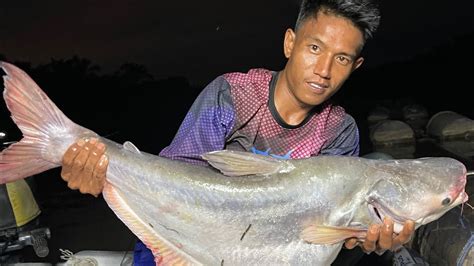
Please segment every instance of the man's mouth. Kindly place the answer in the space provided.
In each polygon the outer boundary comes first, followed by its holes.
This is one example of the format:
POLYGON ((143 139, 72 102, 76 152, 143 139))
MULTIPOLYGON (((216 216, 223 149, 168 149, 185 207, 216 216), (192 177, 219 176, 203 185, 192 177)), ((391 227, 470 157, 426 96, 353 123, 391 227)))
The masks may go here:
POLYGON ((325 92, 325 91, 328 87, 329 86, 320 83, 310 82, 308 82, 308 84, 312 89, 315 93, 321 94, 325 92))

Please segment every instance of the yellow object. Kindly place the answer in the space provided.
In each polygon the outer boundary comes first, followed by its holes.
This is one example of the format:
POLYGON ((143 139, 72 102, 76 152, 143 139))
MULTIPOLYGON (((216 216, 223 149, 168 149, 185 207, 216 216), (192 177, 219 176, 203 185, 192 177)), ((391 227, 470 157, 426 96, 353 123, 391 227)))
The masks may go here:
POLYGON ((6 184, 7 190, 12 208, 15 217, 16 223, 18 227, 22 226, 29 222, 38 216, 41 212, 34 197, 30 188, 24 179, 9 183, 6 184))

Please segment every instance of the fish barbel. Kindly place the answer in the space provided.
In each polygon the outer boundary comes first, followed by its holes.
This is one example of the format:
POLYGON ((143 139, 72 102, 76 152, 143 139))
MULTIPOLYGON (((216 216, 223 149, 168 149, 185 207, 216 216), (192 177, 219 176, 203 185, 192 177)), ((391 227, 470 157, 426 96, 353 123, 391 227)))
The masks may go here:
POLYGON ((385 215, 393 218, 396 232, 400 231, 405 220, 414 220, 417 227, 437 219, 450 209, 467 201, 465 165, 455 159, 443 157, 395 160, 377 160, 346 156, 323 156, 294 160, 281 160, 251 153, 225 150, 207 153, 202 155, 213 167, 198 166, 142 152, 130 142, 118 144, 72 122, 61 111, 26 73, 9 63, 1 62, 0 66, 7 73, 4 77, 4 98, 13 119, 23 133, 22 140, 11 145, 0 154, 0 184, 9 182, 61 166, 62 157, 70 145, 81 138, 97 137, 106 144, 109 163, 103 195, 109 206, 131 231, 151 249, 158 265, 328 265, 335 259, 345 239, 355 236, 363 241, 368 224, 381 223, 385 215))

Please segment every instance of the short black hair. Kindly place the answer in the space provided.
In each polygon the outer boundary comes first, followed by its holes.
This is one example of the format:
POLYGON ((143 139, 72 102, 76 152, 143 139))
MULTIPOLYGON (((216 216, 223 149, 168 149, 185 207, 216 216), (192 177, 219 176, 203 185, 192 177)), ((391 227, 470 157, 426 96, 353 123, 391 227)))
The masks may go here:
POLYGON ((295 32, 299 28, 304 21, 311 17, 315 18, 320 10, 321 11, 340 16, 349 20, 363 33, 364 41, 372 38, 380 23, 380 12, 378 7, 372 0, 303 0, 301 4, 295 27, 295 32))

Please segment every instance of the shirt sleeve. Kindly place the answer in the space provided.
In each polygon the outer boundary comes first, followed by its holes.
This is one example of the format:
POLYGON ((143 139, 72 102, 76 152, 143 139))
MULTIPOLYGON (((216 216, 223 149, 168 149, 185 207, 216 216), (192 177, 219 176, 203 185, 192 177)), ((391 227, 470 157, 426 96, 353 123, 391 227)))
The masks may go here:
POLYGON ((165 147, 160 153, 160 156, 190 162, 196 164, 206 164, 201 157, 203 153, 216 150, 223 150, 226 138, 231 131, 234 124, 235 116, 235 111, 232 100, 229 83, 221 76, 206 86, 196 99, 185 117, 177 133, 169 146, 165 147))
POLYGON ((357 125, 353 117, 346 113, 346 116, 342 122, 341 125, 336 133, 334 138, 322 147, 320 154, 323 155, 340 155, 359 156, 359 133, 357 125))

